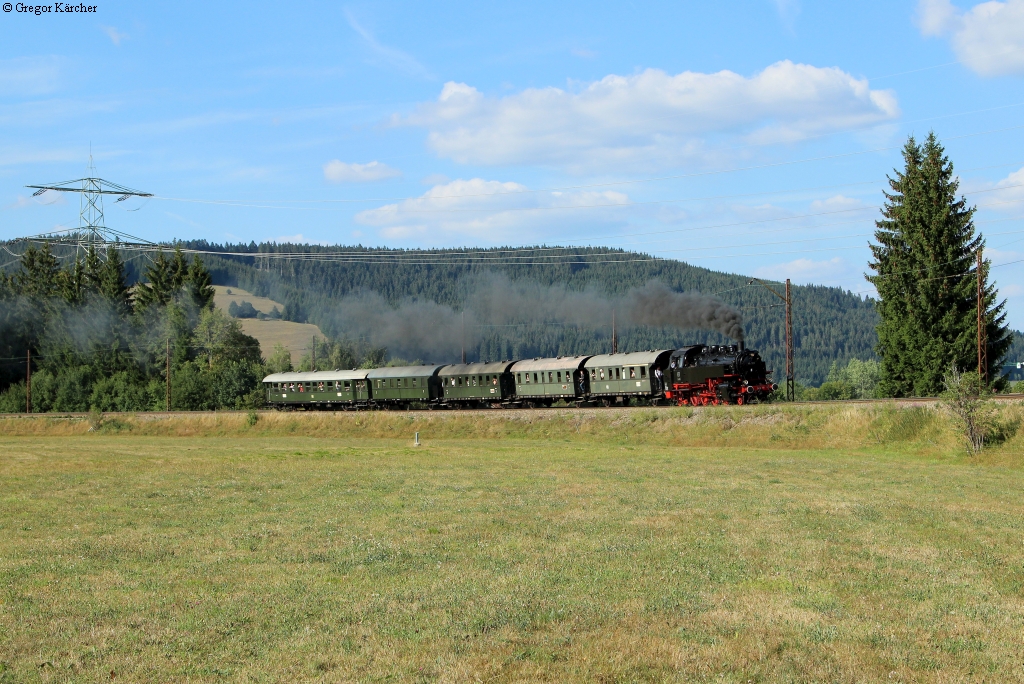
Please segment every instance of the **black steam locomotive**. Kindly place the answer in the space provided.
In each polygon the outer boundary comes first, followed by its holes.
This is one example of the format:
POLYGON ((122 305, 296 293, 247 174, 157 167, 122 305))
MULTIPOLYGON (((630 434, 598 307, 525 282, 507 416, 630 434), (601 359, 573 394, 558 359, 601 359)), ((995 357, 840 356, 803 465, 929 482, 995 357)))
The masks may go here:
POLYGON ((740 345, 717 346, 697 345, 680 349, 485 363, 391 367, 372 369, 277 373, 263 379, 268 404, 276 407, 320 409, 441 407, 490 408, 549 407, 558 400, 579 406, 590 405, 671 404, 696 406, 755 403, 767 400, 776 388, 759 354, 740 345))
POLYGON ((742 343, 738 345, 695 345, 678 350, 671 356, 665 398, 679 405, 702 405, 735 404, 740 405, 765 401, 777 387, 770 379, 770 373, 757 351, 747 350, 742 343))

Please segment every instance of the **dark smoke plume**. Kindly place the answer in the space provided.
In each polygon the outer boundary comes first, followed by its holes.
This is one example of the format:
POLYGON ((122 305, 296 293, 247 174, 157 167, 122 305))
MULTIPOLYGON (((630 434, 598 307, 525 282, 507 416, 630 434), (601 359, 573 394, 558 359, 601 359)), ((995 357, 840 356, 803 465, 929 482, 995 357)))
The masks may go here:
POLYGON ((697 293, 675 292, 660 282, 652 281, 642 288, 631 290, 625 298, 626 307, 625 312, 633 324, 655 327, 676 327, 682 330, 697 329, 712 329, 738 341, 743 341, 744 333, 741 313, 718 298, 697 293))
MULTIPOLYGON (((592 288, 580 291, 556 285, 549 286, 533 281, 512 281, 502 274, 486 274, 464 283, 465 341, 467 350, 474 348, 488 327, 551 325, 565 325, 594 330, 609 327, 612 311, 617 311, 620 329, 637 326, 672 327, 682 330, 706 329, 718 331, 737 340, 744 339, 740 313, 719 299, 694 293, 678 293, 655 281, 615 298, 592 288)), ((339 300, 330 316, 330 327, 344 336, 387 348, 392 357, 451 362, 459 358, 463 340, 462 312, 431 301, 405 299, 393 307, 379 293, 363 291, 339 300)))

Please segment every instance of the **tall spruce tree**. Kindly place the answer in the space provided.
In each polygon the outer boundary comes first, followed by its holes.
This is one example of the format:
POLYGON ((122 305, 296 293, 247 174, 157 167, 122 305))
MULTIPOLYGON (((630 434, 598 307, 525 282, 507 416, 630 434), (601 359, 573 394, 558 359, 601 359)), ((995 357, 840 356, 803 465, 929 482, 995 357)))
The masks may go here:
MULTIPOLYGON (((869 264, 875 275, 866 276, 879 292, 878 352, 881 359, 880 392, 887 396, 935 396, 942 391, 942 377, 952 363, 962 369, 974 369, 977 364, 976 254, 985 245, 982 236, 976 235, 973 221, 974 207, 969 208, 964 197, 956 198, 959 184, 953 173, 953 166, 933 132, 921 146, 910 136, 903 150, 905 169, 888 179, 892 192, 885 192, 886 201, 882 211, 883 219, 876 222, 874 261, 869 264)), ((987 281, 987 264, 983 271, 983 308, 988 343, 987 352, 989 377, 998 370, 1012 338, 1005 324, 1005 302, 996 303, 997 289, 987 281)))

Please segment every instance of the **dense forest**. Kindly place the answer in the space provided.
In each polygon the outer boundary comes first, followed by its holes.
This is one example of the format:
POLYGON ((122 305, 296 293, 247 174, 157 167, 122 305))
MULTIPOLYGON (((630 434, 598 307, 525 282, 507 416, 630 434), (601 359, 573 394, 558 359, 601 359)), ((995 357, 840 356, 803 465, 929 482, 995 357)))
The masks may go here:
POLYGON ((213 307, 211 277, 198 256, 190 260, 179 250, 157 254, 143 271, 142 279, 130 284, 119 249, 72 251, 60 260, 48 244, 26 247, 13 274, 0 273, 0 404, 0 412, 24 411, 30 402, 33 412, 60 411, 129 411, 173 409, 196 410, 253 406, 262 402, 260 383, 266 369, 257 341, 241 332, 238 322, 213 307), (32 368, 31 395, 26 397, 26 365, 32 368))
MULTIPOLYGON (((450 362, 458 359, 464 343, 469 361, 609 352, 613 317, 618 313, 617 339, 619 351, 734 342, 715 330, 630 325, 625 294, 654 280, 675 290, 713 295, 742 313, 746 345, 760 350, 780 380, 784 372, 784 308, 776 295, 746 277, 606 248, 517 251, 513 260, 502 250, 437 250, 413 252, 304 245, 217 245, 191 241, 156 254, 124 248, 82 254, 71 248, 8 243, 9 250, 25 256, 8 264, 0 278, 0 410, 15 410, 24 405, 25 350, 32 349, 34 405, 40 410, 164 408, 167 346, 171 348, 172 408, 240 407, 258 404, 259 374, 291 366, 280 350, 260 350, 255 340, 242 334, 237 321, 212 308, 210 284, 239 287, 283 303, 284 319, 317 324, 330 337, 316 355, 333 368, 391 360, 450 362)), ((837 288, 794 285, 792 293, 797 383, 816 387, 850 366, 850 360, 874 361, 877 319, 873 302, 837 288)), ((1024 360, 1024 339, 1017 335, 1007 361, 1024 360)), ((784 283, 766 283, 783 293, 784 283)))
MULTIPOLYGON (((713 294, 742 312, 747 346, 759 349, 778 378, 784 375, 784 308, 780 299, 745 276, 715 271, 672 260, 653 260, 645 255, 602 248, 561 249, 553 259, 551 247, 516 253, 516 259, 504 258, 504 249, 474 250, 469 258, 464 250, 436 250, 413 252, 287 244, 212 245, 205 242, 182 243, 187 248, 213 252, 204 256, 215 283, 240 287, 284 303, 285 319, 316 324, 329 336, 343 336, 354 327, 345 314, 358 312, 371 317, 378 308, 345 306, 354 300, 375 303, 366 293, 376 293, 386 304, 406 312, 412 321, 423 320, 435 336, 447 333, 431 325, 431 319, 449 321, 451 314, 470 306, 479 287, 494 289, 494 274, 499 276, 498 285, 529 283, 542 299, 554 289, 593 293, 610 300, 655 279, 676 290, 713 294), (412 302, 426 308, 424 312, 411 307, 412 302), (299 253, 310 257, 279 258, 299 253)), ((833 287, 794 286, 792 290, 796 377, 802 384, 817 385, 825 380, 834 361, 874 359, 876 317, 872 301, 833 287)), ((606 352, 611 350, 612 310, 597 305, 586 321, 569 324, 550 315, 544 320, 531 320, 528 310, 522 320, 496 327, 483 320, 469 336, 468 360, 490 360, 606 352)), ((729 339, 711 330, 685 330, 636 326, 617 330, 618 346, 621 351, 679 346, 696 343, 729 343, 729 339)), ((444 362, 455 360, 451 344, 425 360, 444 362)), ((416 350, 392 349, 393 353, 412 357, 416 350)), ((767 283, 781 293, 785 284, 767 283)))

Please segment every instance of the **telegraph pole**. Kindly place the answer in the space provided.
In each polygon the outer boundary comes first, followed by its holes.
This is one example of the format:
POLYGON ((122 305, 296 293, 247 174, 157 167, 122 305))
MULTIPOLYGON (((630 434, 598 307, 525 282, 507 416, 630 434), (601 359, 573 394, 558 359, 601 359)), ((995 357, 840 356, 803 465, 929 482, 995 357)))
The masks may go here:
POLYGON ((312 354, 311 359, 312 371, 316 372, 316 339, 315 334, 312 338, 312 354))
POLYGON ((786 278, 785 296, 758 279, 753 278, 748 281, 748 285, 756 282, 783 301, 785 306, 785 347, 786 369, 786 397, 788 401, 795 401, 795 370, 793 349, 794 343, 792 328, 792 319, 791 280, 786 278))
POLYGON ((462 330, 462 346, 461 363, 466 365, 465 334, 465 314, 464 309, 461 314, 462 330))
POLYGON ((977 255, 977 366, 978 375, 983 386, 987 384, 987 345, 984 309, 983 264, 983 248, 979 247, 977 255))
POLYGON ((786 350, 787 398, 790 402, 795 400, 795 374, 793 354, 793 348, 794 344, 792 328, 791 283, 790 279, 786 278, 786 296, 785 300, 786 306, 786 350))
POLYGON ((612 340, 611 338, 612 346, 612 354, 617 353, 617 336, 615 318, 615 311, 613 308, 612 313, 612 340))
POLYGON ((165 410, 169 413, 171 402, 171 378, 170 365, 169 342, 169 337, 166 340, 165 367, 166 380, 165 385, 165 410))
POLYGON ((26 354, 26 413, 31 413, 31 353, 29 348, 26 354))

